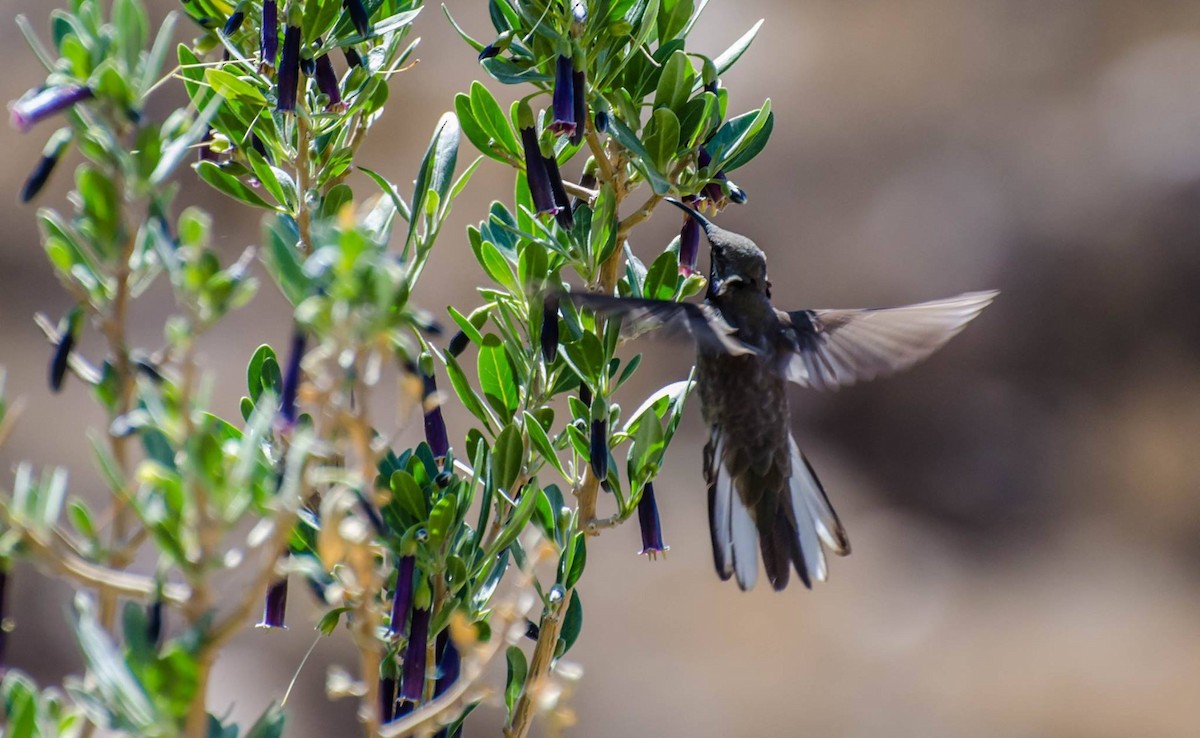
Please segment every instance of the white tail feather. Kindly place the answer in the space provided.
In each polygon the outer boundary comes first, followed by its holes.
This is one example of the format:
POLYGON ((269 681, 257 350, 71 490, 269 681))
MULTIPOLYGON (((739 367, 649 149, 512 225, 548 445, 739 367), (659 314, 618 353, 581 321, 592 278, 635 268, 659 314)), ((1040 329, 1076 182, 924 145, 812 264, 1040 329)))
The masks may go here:
POLYGON ((821 518, 821 510, 826 507, 819 483, 813 475, 802 457, 794 440, 789 436, 792 472, 789 482, 791 504, 795 519, 800 548, 804 558, 808 576, 814 581, 825 581, 827 577, 827 565, 818 535, 834 548, 834 544, 829 543, 833 537, 832 532, 821 518))
POLYGON ((754 520, 738 494, 734 492, 731 496, 731 510, 732 558, 737 580, 740 588, 745 591, 754 588, 758 571, 758 534, 754 520))

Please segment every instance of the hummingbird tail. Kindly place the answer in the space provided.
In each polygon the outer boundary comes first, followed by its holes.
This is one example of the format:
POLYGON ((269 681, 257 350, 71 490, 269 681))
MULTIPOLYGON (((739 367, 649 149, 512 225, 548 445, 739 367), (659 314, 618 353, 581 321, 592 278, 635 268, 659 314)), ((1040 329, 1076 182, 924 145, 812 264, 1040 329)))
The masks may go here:
POLYGON ((810 463, 800 450, 793 437, 788 436, 791 459, 791 477, 789 481, 789 493, 785 498, 786 514, 779 517, 790 522, 794 532, 790 538, 792 558, 798 573, 808 586, 812 580, 825 581, 827 570, 822 543, 838 556, 850 554, 850 543, 843 527, 810 463))
POLYGON ((724 461, 724 444, 719 428, 713 425, 709 441, 704 448, 704 470, 708 488, 708 503, 715 568, 719 577, 724 581, 736 575, 739 587, 744 591, 750 590, 756 582, 758 567, 758 536, 754 520, 746 506, 736 492, 734 480, 724 461))

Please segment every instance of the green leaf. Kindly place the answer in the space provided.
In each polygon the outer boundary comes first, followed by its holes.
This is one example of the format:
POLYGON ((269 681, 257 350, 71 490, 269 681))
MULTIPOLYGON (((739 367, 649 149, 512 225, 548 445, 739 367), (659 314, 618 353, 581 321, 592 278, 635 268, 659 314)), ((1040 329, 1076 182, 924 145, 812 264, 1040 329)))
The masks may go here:
POLYGON ((255 106, 265 107, 268 102, 260 90, 243 79, 221 69, 217 68, 207 68, 204 73, 205 80, 218 94, 232 102, 240 102, 255 106))
POLYGON ((694 7, 693 0, 661 0, 657 21, 658 38, 661 44, 671 40, 679 36, 687 25, 693 13, 694 7))
POLYGON ((678 255, 674 250, 668 249, 660 254, 648 269, 644 284, 644 295, 646 299, 663 300, 669 300, 675 295, 679 280, 679 272, 678 255))
POLYGON ((405 470, 397 470, 392 473, 389 482, 389 486, 395 496, 394 499, 399 508, 406 514, 408 524, 417 524, 425 521, 428 514, 425 495, 414 477, 405 470))
POLYGON ((570 650, 577 640, 581 632, 583 624, 583 614, 581 602, 577 590, 572 590, 571 600, 564 617, 559 640, 559 646, 556 652, 560 657, 570 650))
POLYGON ((225 172, 214 162, 205 160, 195 163, 193 166, 200 178, 218 190, 231 197, 251 206, 272 210, 277 209, 266 201, 251 188, 243 183, 235 177, 225 172))
POLYGON ((492 426, 487 409, 472 387, 458 362, 452 356, 446 355, 443 358, 447 369, 447 373, 457 397, 464 407, 490 430, 492 426))
POLYGON ((411 211, 396 187, 382 175, 370 169, 360 166, 358 169, 371 178, 392 201, 396 209, 406 221, 411 221, 411 211))
POLYGON ((544 459, 548 462, 565 478, 567 475, 544 428, 535 416, 527 410, 524 415, 525 430, 533 446, 544 459))
POLYGON ((286 716, 280 706, 272 704, 266 711, 248 730, 243 738, 282 738, 286 716))
POLYGON ((588 234, 588 249, 596 265, 602 264, 611 254, 612 250, 616 248, 616 234, 618 227, 616 198, 611 184, 606 182, 600 188, 591 218, 591 228, 588 234))
POLYGON ((522 691, 528 670, 526 656, 520 648, 514 645, 508 647, 506 654, 507 666, 505 701, 508 711, 511 714, 516 702, 522 691))
POLYGON ((430 513, 428 529, 429 539, 429 546, 435 550, 439 549, 444 541, 451 537, 451 528, 456 520, 457 498, 455 494, 451 493, 446 495, 436 503, 430 513))
MULTIPOLYGON (((421 163, 415 185, 411 212, 416 216, 424 211, 431 192, 437 199, 443 209, 449 206, 448 193, 453 183, 453 175, 456 164, 459 141, 460 128, 457 117, 452 113, 446 113, 441 118, 421 163)), ((412 242, 416 232, 416 224, 421 218, 412 216, 409 225, 409 231, 406 239, 405 252, 412 242)))
POLYGON ((752 28, 717 57, 713 60, 719 74, 727 71, 746 51, 754 40, 765 20, 760 19, 752 28))
POLYGON ((633 164, 650 185, 655 194, 664 195, 670 193, 671 184, 654 166, 653 159, 646 150, 642 143, 632 131, 618 118, 611 118, 610 123, 610 134, 623 147, 634 155, 633 164))
POLYGON ((501 339, 492 333, 484 336, 478 357, 478 373, 480 386, 486 400, 505 422, 511 420, 519 402, 519 392, 510 357, 501 339))
POLYGON ((654 105, 655 109, 666 108, 678 113, 682 113, 683 108, 692 91, 696 76, 688 56, 683 50, 677 50, 670 56, 664 66, 655 92, 654 105))
POLYGON ((510 423, 499 434, 494 443, 492 459, 492 466, 495 483, 502 488, 514 492, 511 487, 520 474, 523 466, 525 451, 523 438, 519 428, 516 424, 510 423))
POLYGON ((266 246, 262 258, 269 272, 293 308, 303 302, 312 292, 312 282, 305 272, 299 257, 299 231, 297 223, 291 216, 281 213, 275 218, 267 221, 265 234, 266 246))
POLYGON ((586 563, 586 535, 581 531, 576 533, 573 539, 572 546, 567 562, 567 570, 564 578, 563 585, 568 588, 572 588, 577 584, 583 573, 586 563))
POLYGON ((668 171, 679 147, 680 137, 680 126, 677 116, 671 110, 664 108, 659 108, 654 110, 650 120, 647 125, 644 140, 647 152, 658 171, 668 171))

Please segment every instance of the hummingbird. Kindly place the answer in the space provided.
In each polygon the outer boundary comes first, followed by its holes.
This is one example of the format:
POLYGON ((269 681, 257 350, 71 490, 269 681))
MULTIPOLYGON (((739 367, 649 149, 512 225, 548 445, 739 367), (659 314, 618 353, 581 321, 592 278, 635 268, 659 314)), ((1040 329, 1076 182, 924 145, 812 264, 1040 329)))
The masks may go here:
POLYGON ((707 293, 702 304, 572 293, 563 296, 579 306, 622 319, 626 336, 654 328, 660 336, 692 339, 697 348, 696 379, 703 419, 709 431, 703 457, 714 565, 722 581, 734 577, 743 592, 753 588, 758 578, 760 550, 768 581, 776 591, 787 588, 792 567, 806 587, 828 578, 824 547, 841 557, 850 554, 850 541, 811 464, 801 451, 790 429, 787 382, 817 390, 832 390, 906 369, 943 346, 995 298, 997 291, 968 292, 952 298, 887 309, 808 309, 785 311, 773 307, 765 254, 749 237, 721 228, 685 203, 666 198, 698 222, 712 249, 707 293))

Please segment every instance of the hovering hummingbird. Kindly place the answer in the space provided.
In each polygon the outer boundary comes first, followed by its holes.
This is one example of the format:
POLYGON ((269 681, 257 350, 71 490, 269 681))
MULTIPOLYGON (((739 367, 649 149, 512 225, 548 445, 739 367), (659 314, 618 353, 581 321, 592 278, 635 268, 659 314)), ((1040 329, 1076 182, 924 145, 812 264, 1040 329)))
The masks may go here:
POLYGON ((925 358, 945 344, 996 297, 996 291, 966 293, 952 298, 889 309, 780 311, 772 305, 764 252, 748 237, 720 228, 686 204, 667 198, 700 224, 711 246, 710 278, 703 305, 578 293, 566 295, 574 304, 623 319, 637 331, 655 328, 662 335, 691 338, 697 346, 696 376, 703 417, 710 431, 704 451, 704 471, 715 569, 723 581, 735 575, 741 590, 750 590, 757 580, 760 548, 771 587, 780 591, 787 586, 792 565, 807 588, 828 576, 822 543, 837 555, 849 555, 850 542, 814 471, 790 432, 786 382, 825 391, 897 372, 925 358))

